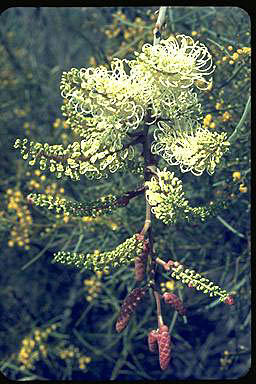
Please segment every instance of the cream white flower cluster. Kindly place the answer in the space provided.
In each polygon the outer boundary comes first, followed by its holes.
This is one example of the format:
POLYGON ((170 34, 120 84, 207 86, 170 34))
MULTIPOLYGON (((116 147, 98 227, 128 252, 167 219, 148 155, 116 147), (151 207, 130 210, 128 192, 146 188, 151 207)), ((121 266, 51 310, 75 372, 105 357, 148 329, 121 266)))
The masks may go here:
POLYGON ((163 40, 158 44, 153 46, 149 44, 144 45, 141 53, 136 53, 138 62, 143 63, 145 68, 154 73, 155 77, 158 77, 160 82, 166 87, 186 88, 190 87, 194 84, 200 89, 207 89, 212 81, 209 77, 213 72, 215 68, 212 64, 212 57, 207 48, 204 44, 194 41, 191 37, 183 35, 177 35, 175 38, 172 34, 167 40, 163 40))
POLYGON ((146 101, 141 96, 139 85, 133 77, 126 74, 124 67, 124 60, 114 59, 111 64, 111 71, 102 66, 97 68, 83 68, 79 70, 74 68, 69 72, 64 72, 61 81, 61 94, 66 102, 63 107, 64 116, 67 116, 67 123, 78 133, 87 140, 97 140, 97 146, 102 149, 107 148, 111 151, 121 149, 123 145, 123 140, 128 131, 136 129, 144 117, 144 113, 146 101))
POLYGON ((161 40, 159 44, 153 46, 149 44, 143 45, 141 53, 135 52, 137 58, 128 63, 132 71, 142 82, 144 77, 148 84, 146 88, 147 94, 147 99, 150 99, 150 104, 152 111, 152 116, 156 119, 160 116, 166 118, 174 119, 184 115, 193 115, 201 117, 201 106, 198 101, 197 96, 192 89, 194 85, 200 89, 208 88, 212 84, 212 79, 210 76, 214 70, 212 63, 212 58, 208 50, 204 44, 195 41, 190 37, 183 35, 177 35, 176 37, 171 36, 166 40, 161 40))
POLYGON ((201 175, 205 168, 211 175, 219 161, 228 148, 228 144, 225 134, 218 134, 200 126, 198 122, 202 117, 201 105, 195 92, 194 87, 200 90, 209 88, 213 82, 211 76, 215 68, 212 64, 212 56, 205 45, 185 35, 171 36, 166 40, 162 40, 156 45, 145 44, 140 53, 135 52, 135 60, 124 60, 114 59, 109 70, 103 67, 77 70, 73 68, 70 72, 63 74, 61 85, 62 95, 66 100, 62 110, 68 118, 67 122, 84 138, 83 144, 86 155, 101 156, 107 148, 113 151, 121 149, 127 137, 127 133, 138 128, 147 111, 151 111, 151 120, 149 124, 158 123, 154 133, 154 141, 152 145, 152 153, 161 155, 170 165, 180 165, 182 172, 190 171, 196 175, 201 175), (125 66, 130 68, 128 76, 125 66))
POLYGON ((23 157, 29 158, 31 166, 39 159, 42 170, 48 168, 59 177, 66 175, 77 181, 82 174, 90 178, 100 178, 122 169, 132 168, 133 160, 137 160, 137 155, 131 138, 139 132, 140 125, 144 123, 145 117, 150 112, 151 118, 146 120, 146 124, 154 124, 154 141, 151 148, 153 153, 162 156, 170 165, 179 164, 183 172, 190 171, 199 176, 205 169, 212 175, 216 165, 228 148, 225 134, 212 133, 205 128, 199 126, 198 122, 202 117, 201 105, 193 88, 204 89, 210 86, 212 82, 211 75, 214 70, 211 55, 205 45, 185 35, 178 35, 172 36, 156 45, 145 44, 140 53, 135 52, 135 60, 112 59, 110 70, 103 66, 77 69, 73 68, 68 72, 64 72, 60 84, 61 94, 64 99, 62 110, 68 126, 81 138, 64 149, 61 145, 53 145, 34 143, 30 146, 26 143, 17 140, 14 147, 21 148, 23 157))
POLYGON ((146 190, 146 198, 151 207, 151 210, 155 217, 167 224, 173 224, 180 220, 189 220, 198 217, 203 221, 209 214, 208 210, 204 207, 190 207, 187 199, 185 199, 181 180, 176 177, 173 172, 168 171, 165 167, 161 172, 158 168, 156 174, 152 176, 150 181, 145 182, 146 190))
POLYGON ((229 144, 226 133, 220 133, 209 131, 208 129, 204 128, 196 121, 189 118, 182 118, 182 119, 174 121, 172 125, 165 122, 158 122, 158 128, 154 132, 154 137, 155 141, 152 145, 152 153, 161 155, 170 165, 180 165, 181 172, 186 172, 190 171, 197 176, 201 175, 206 168, 208 174, 212 175, 223 154, 229 149, 229 144))
POLYGON ((64 114, 68 117, 67 123, 74 127, 82 136, 91 137, 98 140, 102 143, 107 141, 114 149, 122 147, 122 140, 128 131, 137 128, 143 119, 146 110, 152 108, 152 117, 162 115, 166 113, 169 118, 191 111, 200 112, 200 105, 197 99, 197 95, 189 88, 194 84, 199 88, 203 84, 207 87, 211 81, 210 75, 213 71, 211 55, 205 46, 184 35, 178 35, 175 39, 172 35, 168 40, 162 40, 159 45, 152 46, 148 44, 144 45, 141 53, 134 52, 137 58, 133 60, 121 60, 116 58, 112 61, 110 70, 102 66, 97 68, 83 68, 79 70, 75 68, 68 72, 64 72, 61 82, 61 93, 66 102, 63 107, 64 114), (128 76, 126 72, 125 65, 131 68, 128 76))
POLYGON ((166 171, 166 169, 162 170, 164 171, 157 170, 157 176, 153 176, 150 181, 145 182, 146 190, 146 198, 151 207, 151 211, 158 219, 162 220, 165 224, 174 223, 176 222, 180 212, 180 207, 182 211, 186 210, 188 203, 184 198, 184 193, 182 190, 182 182, 176 177, 175 177, 173 172, 166 171))

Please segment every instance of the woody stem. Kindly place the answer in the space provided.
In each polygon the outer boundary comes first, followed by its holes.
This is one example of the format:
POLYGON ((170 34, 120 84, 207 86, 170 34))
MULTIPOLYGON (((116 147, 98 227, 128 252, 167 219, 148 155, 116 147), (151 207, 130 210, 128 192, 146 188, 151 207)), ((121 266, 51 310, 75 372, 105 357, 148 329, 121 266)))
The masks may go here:
POLYGON ((163 320, 162 316, 161 311, 160 294, 156 291, 154 291, 155 301, 156 299, 157 310, 157 314, 158 328, 159 328, 164 324, 163 321, 163 320))

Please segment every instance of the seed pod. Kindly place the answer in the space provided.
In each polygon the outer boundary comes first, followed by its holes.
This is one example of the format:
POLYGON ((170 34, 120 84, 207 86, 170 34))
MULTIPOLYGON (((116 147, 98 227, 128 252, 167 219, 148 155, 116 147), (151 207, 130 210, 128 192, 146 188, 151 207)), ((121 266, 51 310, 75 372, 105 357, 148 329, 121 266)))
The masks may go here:
POLYGON ((171 337, 168 331, 168 326, 164 325, 159 328, 157 342, 158 340, 159 354, 159 360, 161 369, 163 370, 167 369, 170 361, 171 355, 171 337))
POLYGON ((116 323, 116 331, 119 333, 125 329, 129 321, 132 314, 144 296, 147 290, 147 287, 142 288, 140 287, 132 290, 126 297, 121 307, 120 313, 116 323))
POLYGON ((141 281, 144 279, 147 262, 148 255, 149 251, 149 241, 144 239, 143 250, 141 255, 136 257, 135 260, 135 280, 137 281, 141 281))
POLYGON ((151 352, 155 352, 157 349, 157 343, 158 335, 158 331, 154 330, 152 330, 148 335, 148 343, 149 349, 151 352))
POLYGON ((165 302, 165 303, 169 304, 174 307, 175 310, 182 316, 184 316, 186 312, 186 310, 183 304, 183 303, 175 294, 171 293, 165 292, 162 296, 165 302))
POLYGON ((116 323, 116 331, 119 333, 123 331, 126 327, 128 323, 130 318, 130 314, 128 315, 122 315, 122 316, 120 315, 116 323))

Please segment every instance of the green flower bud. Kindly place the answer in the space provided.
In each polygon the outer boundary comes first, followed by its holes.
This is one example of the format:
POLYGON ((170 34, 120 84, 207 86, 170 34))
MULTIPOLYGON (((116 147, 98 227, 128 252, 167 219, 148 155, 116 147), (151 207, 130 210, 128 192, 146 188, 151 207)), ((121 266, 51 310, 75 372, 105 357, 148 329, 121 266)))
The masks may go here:
POLYGON ((91 254, 81 254, 62 251, 54 254, 54 262, 58 262, 73 265, 79 268, 84 268, 96 271, 103 270, 107 267, 112 268, 121 267, 119 266, 129 264, 134 260, 137 255, 137 251, 139 248, 141 253, 143 249, 143 240, 141 241, 137 239, 136 235, 134 235, 130 238, 129 238, 123 243, 117 246, 114 250, 100 253, 101 252, 95 252, 91 254))

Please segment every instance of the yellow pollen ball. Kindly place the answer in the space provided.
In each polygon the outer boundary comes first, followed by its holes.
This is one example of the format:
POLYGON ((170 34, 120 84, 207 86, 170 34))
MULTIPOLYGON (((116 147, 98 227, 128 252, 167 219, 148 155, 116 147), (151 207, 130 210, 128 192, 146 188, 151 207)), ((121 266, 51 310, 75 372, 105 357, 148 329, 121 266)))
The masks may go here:
POLYGON ((231 115, 227 110, 225 113, 224 111, 223 117, 223 121, 225 121, 230 120, 231 116, 231 115))
POLYGON ((64 223, 68 223, 69 219, 69 217, 68 216, 64 216, 63 219, 64 223))
POLYGON ((175 285, 174 281, 167 281, 166 284, 166 288, 170 290, 173 290, 175 285))
POLYGON ((239 171, 235 171, 235 173, 234 171, 232 175, 234 182, 236 180, 240 180, 241 176, 241 173, 239 171))
POLYGON ((241 184, 239 187, 239 191, 242 193, 246 193, 248 189, 244 184, 241 184))

